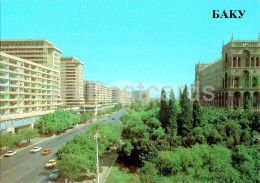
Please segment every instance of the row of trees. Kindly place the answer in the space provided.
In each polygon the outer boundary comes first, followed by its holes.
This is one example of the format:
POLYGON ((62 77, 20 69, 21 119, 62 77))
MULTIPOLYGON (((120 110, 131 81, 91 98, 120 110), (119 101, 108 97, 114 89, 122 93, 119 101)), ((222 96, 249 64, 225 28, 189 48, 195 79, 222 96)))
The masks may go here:
MULTIPOLYGON (((86 175, 87 171, 95 172, 96 166, 96 142, 94 136, 96 132, 96 125, 92 124, 89 130, 84 133, 76 135, 74 138, 68 141, 66 145, 59 149, 55 155, 58 159, 58 166, 65 176, 72 180, 74 180, 80 177, 86 175)), ((122 129, 120 123, 115 123, 109 122, 107 123, 103 123, 99 124, 98 129, 98 133, 102 136, 98 139, 99 151, 99 156, 103 155, 107 148, 115 144, 118 144, 120 139, 122 129)))
POLYGON ((15 146, 21 146, 21 144, 23 141, 27 141, 27 143, 30 143, 30 140, 39 136, 38 131, 36 129, 28 128, 21 128, 23 129, 19 129, 18 132, 13 134, 9 133, 4 133, 0 134, 0 146, 1 148, 6 147, 6 149, 9 149, 14 147, 15 146))
POLYGON ((116 104, 113 108, 103 111, 99 111, 98 113, 98 116, 100 116, 114 112, 115 112, 122 109, 123 107, 124 106, 120 103, 116 104))
POLYGON ((164 90, 162 90, 162 99, 158 105, 158 101, 153 101, 147 106, 141 106, 136 111, 131 111, 121 118, 125 125, 122 135, 124 143, 119 148, 119 159, 127 165, 133 165, 139 167, 138 171, 142 182, 244 182, 257 182, 260 162, 259 149, 259 142, 256 137, 259 131, 260 117, 259 113, 248 110, 242 111, 237 110, 233 111, 226 109, 218 109, 210 107, 201 107, 200 103, 196 101, 192 104, 187 95, 187 86, 181 94, 180 101, 175 100, 172 90, 168 101, 164 90))
POLYGON ((55 133, 59 134, 60 133, 64 131, 73 125, 74 125, 80 122, 81 118, 80 120, 81 117, 79 112, 75 110, 68 110, 58 109, 53 113, 51 113, 44 115, 37 120, 36 123, 37 129, 38 129, 40 133, 44 131, 44 133, 48 135, 52 135, 55 133))

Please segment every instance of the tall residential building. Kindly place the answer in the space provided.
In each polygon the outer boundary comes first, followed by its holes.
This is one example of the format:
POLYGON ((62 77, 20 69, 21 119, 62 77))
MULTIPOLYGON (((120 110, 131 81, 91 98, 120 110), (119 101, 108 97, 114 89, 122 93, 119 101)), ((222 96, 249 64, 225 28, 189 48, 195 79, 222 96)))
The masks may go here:
POLYGON ((109 87, 102 84, 98 82, 92 81, 84 81, 84 91, 85 103, 88 104, 103 104, 112 103, 112 89, 109 87))
POLYGON ((13 40, 1 40, 0 43, 0 51, 18 57, 22 58, 26 60, 32 61, 38 64, 44 65, 45 66, 50 67, 59 71, 60 69, 60 55, 62 52, 61 50, 57 48, 54 44, 49 41, 45 39, 15 39, 13 40))
POLYGON ((114 103, 129 104, 131 102, 131 98, 128 91, 116 88, 113 88, 112 91, 112 102, 114 103))
POLYGON ((59 104, 59 72, 56 70, 37 63, 20 58, 7 54, 0 52, 0 119, 1 131, 12 132, 19 128, 23 126, 33 126, 37 118, 56 109, 59 104))
POLYGON ((218 107, 228 107, 233 108, 236 106, 242 109, 247 99, 250 104, 252 109, 258 111, 260 110, 260 101, 259 97, 260 85, 260 66, 259 62, 260 54, 260 34, 258 40, 254 40, 250 41, 246 40, 245 41, 239 40, 233 40, 233 34, 231 40, 231 41, 224 45, 222 45, 222 58, 212 63, 206 64, 200 63, 196 65, 195 70, 195 85, 199 86, 196 92, 196 96, 200 99, 201 103, 205 105, 212 105, 218 107), (215 96, 213 100, 205 101, 206 96, 208 98, 210 94, 206 92, 211 90, 204 88, 209 86, 214 88, 213 92, 215 96))
MULTIPOLYGON (((45 39, 16 39, 12 40, 1 40, 0 43, 0 51, 23 59, 31 61, 35 63, 43 65, 56 70, 59 74, 60 72, 60 55, 62 52, 61 50, 57 48, 54 44, 49 41, 45 39)), ((57 79, 59 83, 59 91, 60 89, 60 73, 57 79)), ((60 98, 60 90, 58 94, 58 98, 60 98)))
POLYGON ((79 106, 84 104, 83 89, 83 66, 84 64, 74 57, 61 57, 61 68, 60 72, 61 76, 61 96, 62 102, 64 106, 69 107, 79 106))

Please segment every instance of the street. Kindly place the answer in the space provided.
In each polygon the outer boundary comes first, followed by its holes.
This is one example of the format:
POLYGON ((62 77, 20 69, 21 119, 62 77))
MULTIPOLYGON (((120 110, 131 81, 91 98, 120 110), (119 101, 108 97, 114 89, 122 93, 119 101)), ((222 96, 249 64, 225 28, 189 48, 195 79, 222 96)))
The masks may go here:
MULTIPOLYGON (((1 159, 1 180, 0 178, 1 183, 19 183, 23 182, 24 183, 31 182, 35 183, 40 182, 48 182, 48 176, 51 170, 44 169, 44 166, 47 161, 54 158, 53 156, 59 148, 66 144, 66 142, 73 138, 77 134, 82 133, 87 130, 90 126, 92 124, 88 123, 77 127, 68 131, 64 134, 49 139, 36 145, 44 148, 39 152, 32 154, 28 152, 35 146, 28 147, 30 148, 25 148, 20 151, 15 155, 8 158, 5 157, 1 159), (52 150, 51 154, 45 155, 41 155, 41 152, 47 148, 52 150)), ((103 119, 95 120, 93 123, 97 123, 97 122, 101 123, 102 122, 106 123, 106 121, 117 121, 125 111, 121 111, 117 113, 110 116, 112 117, 107 117, 104 122, 103 119), (115 118, 114 120, 111 118, 115 118)))

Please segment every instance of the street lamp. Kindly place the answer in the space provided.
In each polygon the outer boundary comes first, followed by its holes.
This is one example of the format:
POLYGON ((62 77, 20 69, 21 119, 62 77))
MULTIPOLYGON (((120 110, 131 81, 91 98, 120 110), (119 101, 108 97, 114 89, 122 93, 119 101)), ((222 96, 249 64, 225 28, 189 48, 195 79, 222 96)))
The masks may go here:
MULTIPOLYGON (((97 183, 99 183, 99 167, 98 152, 98 138, 101 137, 105 138, 105 136, 101 134, 98 133, 98 124, 96 124, 96 132, 94 136, 93 136, 96 141, 96 156, 97 160, 96 165, 96 173, 97 183)), ((90 135, 89 133, 89 137, 90 139, 90 135)))

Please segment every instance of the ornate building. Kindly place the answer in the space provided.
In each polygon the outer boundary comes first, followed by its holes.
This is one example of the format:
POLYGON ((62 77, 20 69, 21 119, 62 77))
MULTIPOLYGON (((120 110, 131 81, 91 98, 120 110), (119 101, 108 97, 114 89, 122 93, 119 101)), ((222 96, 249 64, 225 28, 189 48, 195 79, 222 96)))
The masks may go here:
POLYGON ((243 108, 245 101, 248 99, 252 109, 255 110, 260 111, 260 101, 259 97, 260 85, 260 66, 259 62, 260 54, 260 34, 258 40, 249 41, 233 40, 233 34, 231 40, 231 41, 224 45, 222 45, 222 58, 212 63, 204 64, 206 63, 198 63, 195 68, 195 81, 197 88, 195 92, 196 97, 199 98, 200 102, 204 105, 212 105, 218 107, 226 107, 233 108, 236 106, 239 108, 243 108), (211 90, 214 94, 213 100, 208 100, 210 93, 211 90), (213 87, 210 89, 206 87, 213 87))

